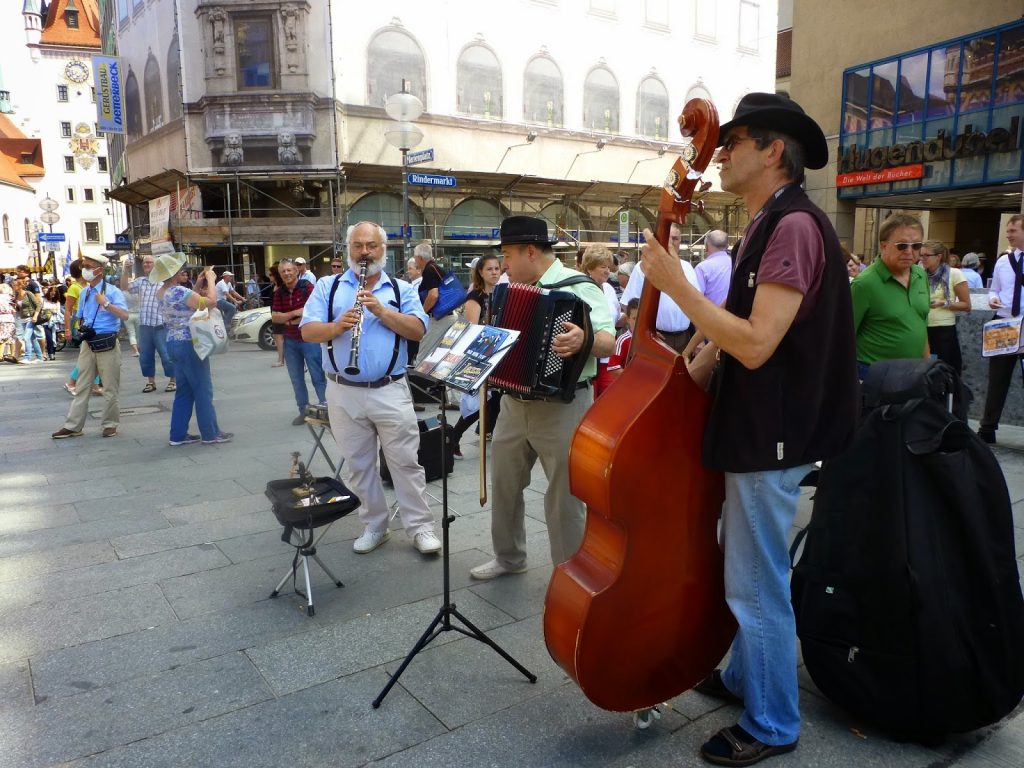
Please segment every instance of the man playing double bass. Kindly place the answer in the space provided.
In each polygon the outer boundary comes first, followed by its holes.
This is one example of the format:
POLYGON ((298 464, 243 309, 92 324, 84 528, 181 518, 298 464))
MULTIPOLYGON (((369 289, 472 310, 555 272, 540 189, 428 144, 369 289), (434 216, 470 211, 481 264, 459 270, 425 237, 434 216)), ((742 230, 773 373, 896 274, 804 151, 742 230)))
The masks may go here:
POLYGON ((669 256, 648 230, 644 270, 653 284, 675 301, 711 341, 695 364, 719 356, 711 387, 714 402, 704 438, 704 465, 725 472, 726 495, 722 519, 726 600, 739 625, 728 666, 700 683, 696 690, 745 705, 740 722, 717 733, 702 746, 701 755, 713 764, 746 765, 796 748, 800 731, 794 614, 790 603, 787 535, 795 515, 800 483, 816 461, 838 455, 852 439, 857 412, 857 383, 851 301, 844 261, 836 234, 824 213, 810 202, 800 187, 806 168, 823 168, 828 160, 827 142, 819 126, 792 100, 775 94, 751 93, 741 99, 733 120, 721 126, 719 163, 722 189, 741 196, 751 217, 735 262, 727 299, 719 308, 683 278, 676 255, 669 256))

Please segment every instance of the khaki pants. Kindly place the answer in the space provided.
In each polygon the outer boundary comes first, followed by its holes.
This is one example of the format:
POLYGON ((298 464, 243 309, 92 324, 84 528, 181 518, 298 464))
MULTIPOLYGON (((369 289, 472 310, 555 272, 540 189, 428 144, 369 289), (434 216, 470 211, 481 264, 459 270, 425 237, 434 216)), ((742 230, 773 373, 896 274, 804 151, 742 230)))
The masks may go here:
POLYGON ((503 397, 492 444, 493 469, 492 538, 496 559, 505 567, 520 568, 526 564, 524 490, 529 485, 533 466, 539 458, 548 482, 544 504, 552 561, 556 564, 569 559, 581 545, 585 526, 585 507, 569 490, 569 450, 576 427, 593 402, 592 388, 578 390, 572 403, 521 400, 513 396, 503 397))
POLYGON ((332 380, 327 380, 327 399, 331 432, 345 461, 343 471, 346 484, 360 499, 359 518, 369 531, 382 532, 389 529, 390 515, 377 465, 378 440, 390 470, 403 526, 410 538, 421 532, 434 531, 434 520, 426 501, 426 487, 425 474, 417 459, 420 440, 420 433, 408 385, 404 379, 380 388, 363 388, 341 385, 332 380))
POLYGON ((119 426, 119 394, 120 372, 122 355, 119 344, 113 349, 105 352, 94 353, 83 340, 80 349, 78 361, 79 374, 76 384, 74 397, 63 428, 75 431, 81 431, 85 425, 94 377, 100 376, 103 388, 104 407, 102 421, 102 428, 115 427, 119 426))

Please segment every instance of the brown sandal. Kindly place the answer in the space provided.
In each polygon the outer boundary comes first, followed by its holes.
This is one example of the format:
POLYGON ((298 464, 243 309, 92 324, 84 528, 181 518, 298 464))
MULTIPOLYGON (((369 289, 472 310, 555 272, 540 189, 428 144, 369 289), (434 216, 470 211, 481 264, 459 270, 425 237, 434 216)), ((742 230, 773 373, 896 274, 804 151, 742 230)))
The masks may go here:
POLYGON ((790 752, 796 749, 798 741, 785 745, 774 746, 763 743, 750 735, 737 724, 721 730, 701 747, 700 754, 703 759, 714 764, 728 766, 744 766, 751 765, 769 757, 790 752))
POLYGON ((157 386, 152 382, 148 382, 142 391, 144 393, 150 393, 155 391, 157 386))
POLYGON ((167 386, 166 386, 164 391, 167 392, 175 392, 176 390, 176 383, 174 382, 168 382, 167 386))

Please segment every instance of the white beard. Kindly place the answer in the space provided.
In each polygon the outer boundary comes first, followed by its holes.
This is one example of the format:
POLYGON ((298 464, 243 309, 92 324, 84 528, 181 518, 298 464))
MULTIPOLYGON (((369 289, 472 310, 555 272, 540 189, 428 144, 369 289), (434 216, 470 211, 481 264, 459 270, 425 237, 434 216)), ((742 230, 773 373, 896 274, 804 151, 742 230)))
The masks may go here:
MULTIPOLYGON (((384 258, 383 256, 378 260, 369 262, 367 266, 367 270, 366 274, 368 278, 379 274, 383 269, 384 258)), ((354 259, 353 257, 349 257, 348 260, 349 266, 357 276, 361 267, 358 259, 354 259)))

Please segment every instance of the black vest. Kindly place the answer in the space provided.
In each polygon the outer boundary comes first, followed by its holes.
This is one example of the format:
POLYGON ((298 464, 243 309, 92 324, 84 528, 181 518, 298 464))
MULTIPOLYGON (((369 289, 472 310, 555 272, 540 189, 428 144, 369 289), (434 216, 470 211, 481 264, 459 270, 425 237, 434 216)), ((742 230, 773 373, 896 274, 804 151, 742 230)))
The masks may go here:
POLYGON ((708 468, 737 473, 783 469, 833 457, 843 451, 853 438, 859 407, 852 305, 847 270, 836 233, 824 213, 814 205, 797 185, 792 185, 770 203, 761 222, 747 240, 735 268, 724 308, 742 319, 750 316, 756 291, 756 276, 767 242, 783 216, 800 210, 814 216, 824 242, 825 260, 817 301, 808 313, 795 319, 770 358, 754 371, 723 351, 712 385, 714 401, 704 440, 703 461, 708 468))

